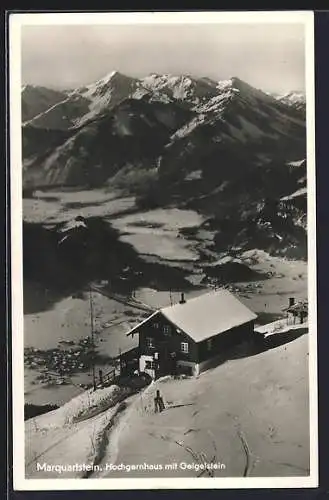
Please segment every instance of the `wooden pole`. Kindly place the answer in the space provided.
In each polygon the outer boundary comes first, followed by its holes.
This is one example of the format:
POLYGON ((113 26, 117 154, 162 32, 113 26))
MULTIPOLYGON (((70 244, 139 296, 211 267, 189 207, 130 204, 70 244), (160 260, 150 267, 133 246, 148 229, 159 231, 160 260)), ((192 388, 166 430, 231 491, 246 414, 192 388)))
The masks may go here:
POLYGON ((94 323, 93 308, 92 293, 91 286, 89 290, 90 306, 90 317, 91 331, 92 351, 92 371, 93 387, 94 392, 97 388, 96 384, 95 365, 95 352, 94 331, 94 323))

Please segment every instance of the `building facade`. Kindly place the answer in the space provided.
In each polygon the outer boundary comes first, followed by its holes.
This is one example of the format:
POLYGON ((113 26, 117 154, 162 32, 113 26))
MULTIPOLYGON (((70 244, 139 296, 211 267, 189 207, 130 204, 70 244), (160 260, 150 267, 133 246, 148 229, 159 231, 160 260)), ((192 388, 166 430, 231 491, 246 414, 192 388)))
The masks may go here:
POLYGON ((148 373, 153 379, 168 374, 185 373, 189 375, 198 375, 207 365, 210 360, 225 352, 229 349, 253 338, 255 314, 238 301, 230 292, 224 291, 213 292, 185 301, 184 297, 178 304, 157 311, 130 331, 127 335, 139 335, 139 371, 148 373))

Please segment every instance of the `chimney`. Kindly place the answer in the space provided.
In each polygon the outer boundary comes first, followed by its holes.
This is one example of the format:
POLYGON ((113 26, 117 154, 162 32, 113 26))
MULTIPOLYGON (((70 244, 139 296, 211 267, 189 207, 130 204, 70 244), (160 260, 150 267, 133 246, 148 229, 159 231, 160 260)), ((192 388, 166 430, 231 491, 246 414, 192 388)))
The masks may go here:
POLYGON ((294 297, 290 297, 289 300, 289 307, 293 306, 295 303, 295 298, 294 297))
POLYGON ((181 298, 179 302, 181 304, 182 304, 186 303, 185 296, 183 292, 181 294, 181 298))

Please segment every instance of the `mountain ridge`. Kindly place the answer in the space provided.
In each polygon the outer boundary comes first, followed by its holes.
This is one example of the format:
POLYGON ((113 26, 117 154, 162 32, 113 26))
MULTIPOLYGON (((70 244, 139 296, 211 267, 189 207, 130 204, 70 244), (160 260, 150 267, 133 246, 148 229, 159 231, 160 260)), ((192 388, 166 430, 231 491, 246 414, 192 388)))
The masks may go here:
POLYGON ((211 167, 205 165, 203 170, 212 172, 216 183, 216 157, 225 157, 231 166, 235 163, 255 163, 274 156, 284 161, 299 160, 304 157, 305 125, 302 113, 236 77, 219 82, 214 82, 203 77, 202 82, 189 76, 160 75, 153 73, 140 80, 127 77, 118 72, 111 72, 92 84, 74 90, 65 96, 64 100, 54 104, 47 110, 23 125, 24 180, 29 183, 53 184, 58 182, 71 185, 103 183, 129 164, 137 163, 145 168, 158 165, 159 173, 174 174, 170 181, 177 182, 184 175, 197 169, 197 163, 206 158, 211 167), (60 127, 46 126, 49 116, 60 116, 60 127))
MULTIPOLYGON (((29 123, 36 127, 58 129, 76 127, 94 117, 105 109, 112 107, 121 100, 130 97, 136 98, 149 92, 160 100, 169 102, 173 99, 183 105, 194 106, 197 111, 199 106, 210 98, 220 94, 226 88, 248 89, 248 91, 261 92, 263 96, 268 95, 260 90, 254 88, 246 82, 235 76, 229 79, 216 82, 208 77, 197 78, 187 75, 177 75, 152 73, 142 78, 136 78, 125 75, 117 71, 112 71, 95 82, 82 86, 70 91, 62 92, 63 98, 54 103, 53 109, 44 110, 46 116, 41 117, 42 113, 34 114, 29 123), (71 106, 71 112, 67 111, 71 106)), ((59 92, 50 88, 51 92, 59 92)), ((42 88, 34 86, 35 89, 42 88)))

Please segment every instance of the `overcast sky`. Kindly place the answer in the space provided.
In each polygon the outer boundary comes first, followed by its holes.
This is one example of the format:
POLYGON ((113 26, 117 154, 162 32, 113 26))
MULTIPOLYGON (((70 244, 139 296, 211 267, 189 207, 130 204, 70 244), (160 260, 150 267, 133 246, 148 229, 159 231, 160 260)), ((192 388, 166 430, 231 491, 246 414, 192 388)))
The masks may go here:
POLYGON ((304 90, 304 26, 298 24, 264 25, 257 24, 187 25, 120 25, 104 26, 100 25, 70 26, 22 26, 22 83, 48 86, 54 88, 73 88, 95 81, 114 69, 131 76, 142 77, 153 72, 158 73, 187 74, 198 77, 207 76, 216 80, 225 79, 236 76, 265 91, 282 93, 291 90, 304 90))

